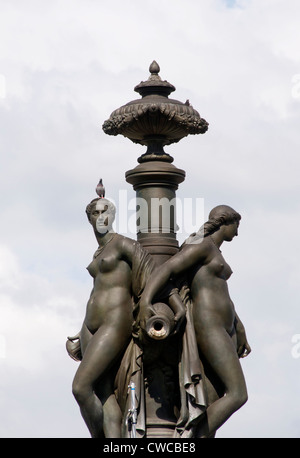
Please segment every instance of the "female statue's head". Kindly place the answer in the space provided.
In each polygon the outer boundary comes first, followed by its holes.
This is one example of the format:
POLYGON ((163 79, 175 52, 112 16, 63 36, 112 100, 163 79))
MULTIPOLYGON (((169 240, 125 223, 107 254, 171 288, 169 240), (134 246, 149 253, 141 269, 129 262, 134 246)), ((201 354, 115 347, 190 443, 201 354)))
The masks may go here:
POLYGON ((229 225, 234 223, 238 223, 241 219, 241 215, 229 206, 225 205, 220 205, 213 208, 209 214, 209 220, 205 223, 204 227, 204 236, 210 235, 218 230, 221 226, 225 225, 229 225))
POLYGON ((105 198, 95 198, 87 205, 86 209, 86 213, 89 221, 97 232, 101 234, 104 234, 112 230, 112 225, 115 219, 116 207, 112 202, 105 198))
POLYGON ((184 244, 196 243, 200 243, 203 238, 214 233, 219 230, 222 226, 226 225, 230 225, 234 223, 238 223, 241 219, 241 215, 229 206, 225 205, 220 205, 215 207, 210 211, 208 220, 197 232, 190 235, 184 244))

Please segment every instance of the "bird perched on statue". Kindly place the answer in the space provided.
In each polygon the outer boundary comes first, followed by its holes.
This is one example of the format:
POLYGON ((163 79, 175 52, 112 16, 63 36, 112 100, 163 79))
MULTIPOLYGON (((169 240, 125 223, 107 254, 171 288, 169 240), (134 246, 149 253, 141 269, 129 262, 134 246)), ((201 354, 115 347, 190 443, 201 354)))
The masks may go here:
POLYGON ((103 186, 102 179, 100 179, 99 182, 96 187, 96 192, 100 198, 104 198, 105 194, 105 187, 103 186))

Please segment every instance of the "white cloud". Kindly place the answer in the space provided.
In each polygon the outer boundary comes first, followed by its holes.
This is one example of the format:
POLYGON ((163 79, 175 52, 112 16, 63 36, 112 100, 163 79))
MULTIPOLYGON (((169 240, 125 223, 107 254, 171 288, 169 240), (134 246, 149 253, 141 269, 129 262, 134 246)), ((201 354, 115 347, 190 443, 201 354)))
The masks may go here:
MULTIPOLYGON (((75 325, 80 326, 80 315, 84 310, 84 303, 79 302, 83 295, 78 285, 73 290, 69 290, 68 279, 64 286, 58 280, 54 283, 48 280, 44 276, 22 270, 15 256, 5 247, 0 246, 0 277, 1 293, 0 297, 2 318, 0 332, 5 339, 6 345, 6 359, 3 363, 8 366, 16 366, 37 373, 44 370, 48 366, 47 356, 51 360, 58 350, 63 345, 67 330, 75 325)), ((67 331, 72 333, 72 328, 67 331)))
POLYGON ((53 283, 43 276, 27 272, 22 269, 16 256, 5 247, 0 246, 0 292, 1 316, 0 333, 2 345, 0 363, 1 368, 0 397, 0 405, 1 437, 73 437, 76 433, 84 437, 84 431, 79 424, 76 430, 77 409, 72 407, 71 383, 76 366, 66 353, 65 344, 67 336, 75 333, 80 329, 84 307, 85 295, 79 285, 66 281, 64 286, 57 281, 53 283), (52 416, 56 417, 56 409, 62 402, 66 406, 54 422, 52 416), (75 415, 75 432, 68 428, 75 415))

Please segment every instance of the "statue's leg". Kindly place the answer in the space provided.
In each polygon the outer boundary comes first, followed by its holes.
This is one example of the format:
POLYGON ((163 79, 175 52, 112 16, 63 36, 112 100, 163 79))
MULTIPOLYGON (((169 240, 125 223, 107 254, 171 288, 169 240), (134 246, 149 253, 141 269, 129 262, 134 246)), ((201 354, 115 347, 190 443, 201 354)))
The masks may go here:
POLYGON ((101 377, 98 382, 95 389, 95 393, 100 400, 102 405, 103 411, 103 430, 105 438, 121 438, 121 434, 122 412, 115 395, 115 383, 116 375, 122 358, 117 358, 111 369, 106 370, 104 377, 101 377))
MULTIPOLYGON (((103 426, 104 434, 106 438, 121 438, 121 433, 122 413, 120 408, 116 400, 116 398, 113 392, 113 388, 110 386, 110 394, 103 399, 101 393, 100 395, 103 402, 103 426)), ((113 375, 109 382, 115 381, 113 375)))
POLYGON ((211 326, 201 330, 201 337, 199 333, 197 339, 199 348, 211 370, 224 387, 225 394, 210 404, 207 409, 206 416, 206 420, 199 426, 198 437, 211 437, 222 424, 237 410, 247 401, 247 391, 244 377, 235 346, 231 337, 222 326, 211 326))
POLYGON ((104 405, 110 406, 109 417, 114 419, 114 425, 119 424, 119 434, 116 433, 116 426, 113 427, 115 437, 120 437, 120 433, 121 425, 119 408, 116 402, 113 401, 113 386, 109 371, 111 365, 115 362, 128 341, 128 336, 111 327, 106 327, 102 326, 97 331, 90 339, 84 351, 82 360, 74 378, 73 385, 73 393, 80 407, 81 413, 90 431, 92 437, 98 438, 103 436, 103 431, 109 434, 110 429, 107 425, 107 421, 102 418, 108 410, 104 405), (94 392, 97 384, 97 394, 94 392))

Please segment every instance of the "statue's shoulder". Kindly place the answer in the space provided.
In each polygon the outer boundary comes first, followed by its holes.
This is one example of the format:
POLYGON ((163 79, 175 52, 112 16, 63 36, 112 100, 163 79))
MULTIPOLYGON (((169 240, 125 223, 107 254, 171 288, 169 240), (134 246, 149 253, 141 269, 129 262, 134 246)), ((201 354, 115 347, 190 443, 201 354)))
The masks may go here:
POLYGON ((135 240, 121 234, 116 234, 118 239, 118 243, 121 245, 130 247, 134 247, 135 245, 139 243, 135 240))
POLYGON ((196 237, 192 239, 190 239, 186 242, 180 247, 180 251, 184 252, 185 253, 190 253, 193 251, 208 252, 211 248, 211 244, 207 237, 196 237))
POLYGON ((180 261, 185 263, 190 266, 195 264, 199 262, 204 264, 211 255, 211 245, 205 236, 205 238, 197 239, 191 242, 184 244, 180 247, 180 251, 176 255, 180 261))
POLYGON ((119 234, 117 234, 117 245, 119 253, 126 256, 132 257, 134 253, 136 251, 136 247, 140 244, 137 241, 126 236, 119 234))

